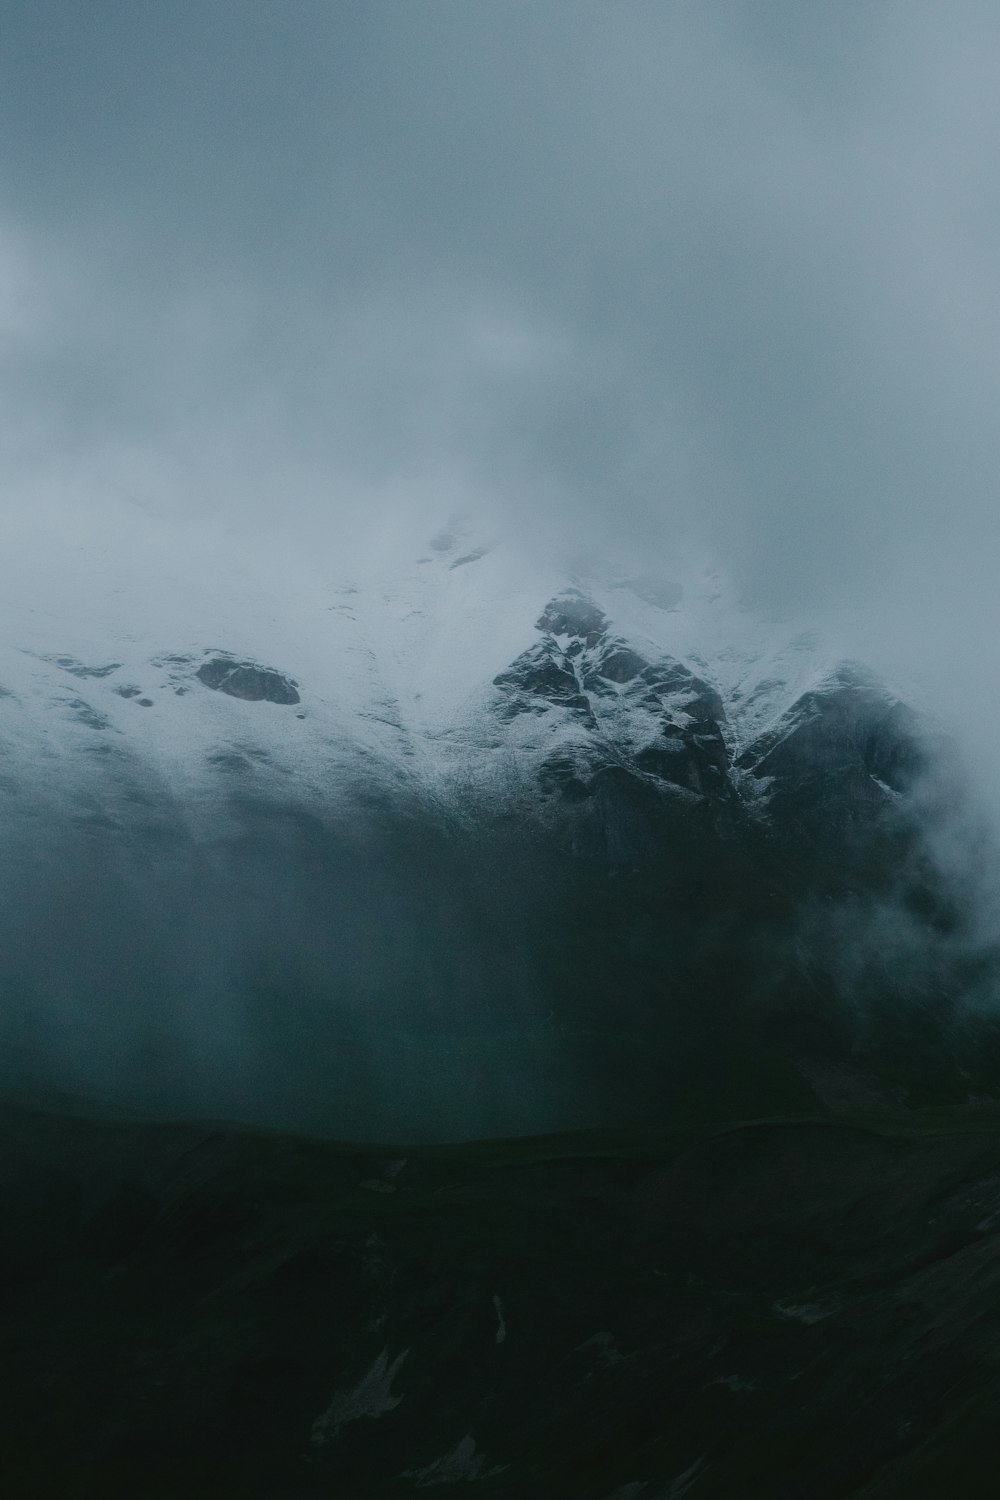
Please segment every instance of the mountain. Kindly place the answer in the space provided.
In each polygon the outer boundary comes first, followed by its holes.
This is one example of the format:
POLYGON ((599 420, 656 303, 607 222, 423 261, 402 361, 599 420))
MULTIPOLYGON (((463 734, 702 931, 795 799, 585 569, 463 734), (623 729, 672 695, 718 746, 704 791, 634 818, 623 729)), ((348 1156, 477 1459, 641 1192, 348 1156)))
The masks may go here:
POLYGON ((946 735, 886 685, 797 624, 757 616, 711 570, 557 566, 451 523, 408 556, 403 542, 344 578, 339 558, 315 557, 307 569, 279 547, 250 563, 234 537, 158 532, 130 515, 116 535, 51 536, 38 527, 6 538, 9 576, 0 655, 0 783, 6 830, 0 910, 6 1077, 13 1088, 55 1085, 351 1135, 454 1136, 554 1129, 704 1105, 870 1098, 881 1107, 982 1091, 992 1077, 993 1045, 967 1001, 993 971, 964 928, 960 893, 935 852, 935 835, 963 800, 946 735))
POLYGON ((328 812, 374 794, 429 803, 508 800, 517 789, 549 796, 575 764, 582 779, 613 766, 678 799, 749 800, 790 769, 796 746, 827 744, 832 757, 854 759, 853 797, 889 801, 915 773, 916 719, 867 676, 823 649, 815 634, 759 619, 724 596, 717 575, 704 572, 685 587, 669 577, 571 574, 451 527, 433 537, 423 556, 368 566, 366 574, 344 581, 333 564, 300 578, 290 568, 251 572, 224 537, 204 556, 204 543, 160 557, 149 538, 26 541, 23 560, 7 545, 10 569, 0 664, 10 794, 75 800, 77 818, 89 800, 121 805, 125 783, 180 801, 203 829, 234 790, 328 812), (864 703, 862 721, 834 730, 833 717, 847 702, 864 703), (864 734, 884 735, 885 745, 861 744, 864 734))

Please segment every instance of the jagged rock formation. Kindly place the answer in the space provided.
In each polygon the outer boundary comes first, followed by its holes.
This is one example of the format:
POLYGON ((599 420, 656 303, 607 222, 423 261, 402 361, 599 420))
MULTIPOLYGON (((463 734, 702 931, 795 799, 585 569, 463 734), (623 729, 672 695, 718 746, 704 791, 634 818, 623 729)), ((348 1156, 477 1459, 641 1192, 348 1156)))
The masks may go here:
POLYGON ((846 841, 864 844, 888 824, 899 824, 908 792, 930 766, 932 737, 917 715, 859 665, 837 664, 749 741, 736 741, 720 689, 677 658, 661 655, 651 659, 613 629, 606 615, 577 589, 552 599, 535 625, 542 637, 492 679, 498 691, 494 712, 505 725, 524 715, 549 719, 552 737, 564 742, 537 765, 537 784, 543 795, 576 806, 595 826, 616 821, 616 833, 605 840, 607 851, 628 858, 628 836, 623 845, 621 811, 631 805, 635 854, 664 832, 664 822, 685 817, 682 803, 700 804, 717 830, 733 830, 741 817, 767 824, 773 835, 825 847, 830 860, 842 855, 846 841))
POLYGON ((782 826, 817 837, 832 836, 838 829, 863 827, 898 804, 929 769, 933 739, 909 706, 894 698, 868 671, 850 664, 834 669, 818 686, 801 696, 776 724, 743 751, 735 763, 766 791, 769 815, 782 826))

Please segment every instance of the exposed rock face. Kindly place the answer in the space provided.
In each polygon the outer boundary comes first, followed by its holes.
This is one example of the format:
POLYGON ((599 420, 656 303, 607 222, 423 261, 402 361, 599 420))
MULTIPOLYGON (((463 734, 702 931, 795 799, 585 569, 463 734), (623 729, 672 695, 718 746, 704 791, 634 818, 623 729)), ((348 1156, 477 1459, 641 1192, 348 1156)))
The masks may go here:
POLYGON ((123 665, 119 662, 113 662, 98 666, 87 665, 69 656, 49 656, 44 659, 49 660, 70 674, 80 678, 93 678, 102 679, 112 674, 123 665))
POLYGON ((295 705, 301 701, 295 681, 274 669, 248 661, 238 661, 228 657, 214 656, 199 667, 196 675, 205 686, 247 701, 267 701, 282 705, 295 705))
POLYGON ((67 701, 67 705, 75 719, 89 728, 99 731, 108 730, 109 722, 106 716, 96 710, 83 699, 75 698, 67 701))
POLYGON ((537 628, 555 635, 567 635, 583 639, 587 645, 594 645, 603 636, 608 623, 604 613, 582 595, 576 592, 569 592, 548 603, 537 623, 537 628))
POLYGON ((723 727, 727 716, 718 691, 670 656, 650 660, 612 630, 604 612, 576 590, 550 600, 535 625, 543 637, 493 680, 500 693, 495 706, 500 719, 513 727, 522 715, 541 719, 560 747, 543 753, 537 765, 537 784, 550 811, 559 815, 570 848, 619 862, 646 855, 685 824, 707 812, 712 823, 731 820, 736 801, 723 727))
POLYGON ((538 644, 521 654, 506 672, 499 674, 494 680, 494 685, 504 690, 507 695, 500 709, 501 717, 510 720, 523 713, 541 714, 550 706, 562 707, 580 716, 590 725, 594 725, 590 702, 573 667, 572 657, 553 642, 538 644))
MULTIPOLYGON (((535 624, 542 637, 495 677, 497 715, 512 730, 521 718, 542 720, 560 747, 541 754, 535 768, 542 797, 600 832, 596 847, 624 859, 663 839, 698 805, 718 830, 762 819, 778 837, 827 843, 830 854, 900 823, 905 794, 928 765, 928 737, 917 716, 861 667, 845 663, 803 694, 768 729, 747 741, 733 732, 720 691, 675 657, 646 658, 632 642, 613 632, 603 611, 575 589, 550 601, 535 624)), ((593 837, 570 837, 575 847, 595 847, 593 837)), ((765 679, 755 689, 758 697, 780 685, 765 679)))
POLYGON ((861 668, 848 665, 837 670, 819 688, 803 695, 771 730, 739 755, 738 764, 763 788, 770 820, 787 833, 825 839, 862 832, 892 814, 919 776, 928 769, 929 743, 916 714, 861 668))

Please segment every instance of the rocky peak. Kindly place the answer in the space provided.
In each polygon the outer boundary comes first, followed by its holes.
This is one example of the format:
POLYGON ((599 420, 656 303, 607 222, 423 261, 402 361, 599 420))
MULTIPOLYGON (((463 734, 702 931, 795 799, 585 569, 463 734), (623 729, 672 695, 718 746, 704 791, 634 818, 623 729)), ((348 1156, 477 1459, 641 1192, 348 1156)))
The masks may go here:
MULTIPOLYGON (((523 773, 541 795, 541 804, 569 821, 570 840, 578 847, 623 849, 630 838, 684 816, 682 806, 697 807, 721 828, 764 818, 776 834, 841 850, 898 825, 905 812, 906 791, 924 766, 926 734, 917 716, 862 667, 844 662, 811 682, 786 709, 747 739, 739 692, 732 695, 733 723, 719 684, 676 656, 652 652, 647 642, 618 631, 601 608, 576 587, 551 598, 535 622, 541 637, 492 680, 499 691, 493 710, 505 725, 524 720, 515 742, 523 773)), ((774 692, 784 684, 764 682, 759 687, 774 692)))
POLYGON ((588 648, 597 645, 607 629, 608 621, 604 613, 578 590, 570 590, 548 602, 536 624, 536 628, 556 636, 567 636, 580 638, 588 648))

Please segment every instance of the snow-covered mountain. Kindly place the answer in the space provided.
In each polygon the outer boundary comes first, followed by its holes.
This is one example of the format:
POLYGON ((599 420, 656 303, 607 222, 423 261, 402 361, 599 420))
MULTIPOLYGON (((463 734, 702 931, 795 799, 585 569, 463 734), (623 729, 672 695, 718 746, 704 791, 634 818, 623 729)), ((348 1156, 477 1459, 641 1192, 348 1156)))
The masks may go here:
POLYGON ((714 571, 659 568, 641 576, 560 568, 454 524, 437 533, 417 555, 345 570, 342 559, 250 568, 231 538, 184 550, 182 534, 173 533, 175 550, 152 550, 149 533, 50 538, 43 550, 38 530, 5 538, 8 580, 0 630, 0 789, 10 818, 43 809, 74 821, 93 819, 129 826, 169 806, 193 836, 209 836, 231 797, 260 797, 342 818, 379 797, 439 806, 456 817, 512 800, 551 812, 604 797, 607 783, 638 795, 764 816, 808 776, 839 776, 842 813, 852 819, 896 801, 919 766, 917 717, 861 667, 842 661, 813 633, 786 622, 762 619, 733 600, 714 571))
POLYGON ((7 578, 0 613, 0 1076, 261 1119, 367 1135, 512 1133, 656 1112, 696 1088, 740 1091, 779 1068, 782 1104, 803 1103, 868 1069, 883 1100, 901 1011, 924 1016, 916 1074, 947 1072, 942 1032, 970 981, 957 904, 927 835, 933 769, 945 763, 939 731, 872 674, 799 623, 766 618, 738 602, 718 572, 678 561, 641 570, 560 562, 452 523, 421 544, 390 536, 379 549, 266 547, 205 527, 162 526, 123 510, 113 528, 47 529, 44 516, 0 524, 7 578))

